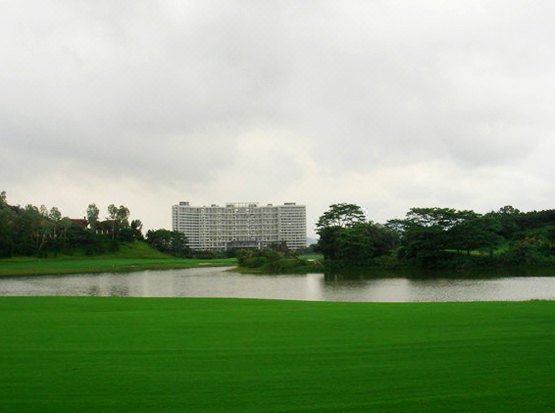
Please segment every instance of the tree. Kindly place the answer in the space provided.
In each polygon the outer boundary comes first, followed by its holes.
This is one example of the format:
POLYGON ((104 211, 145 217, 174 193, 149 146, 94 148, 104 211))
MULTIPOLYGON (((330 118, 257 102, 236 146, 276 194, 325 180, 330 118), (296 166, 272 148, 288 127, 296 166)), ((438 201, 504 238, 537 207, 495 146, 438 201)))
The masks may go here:
POLYGON ((141 221, 142 220, 136 219, 131 221, 130 228, 132 232, 132 235, 133 239, 138 240, 143 240, 144 238, 142 234, 142 229, 143 225, 141 221))
POLYGON ((510 205, 509 205, 501 207, 498 211, 498 214, 503 215, 518 215, 521 213, 520 210, 517 209, 510 205))
POLYGON ((111 231, 110 229, 112 241, 113 239, 114 241, 116 237, 117 219, 118 209, 114 204, 110 204, 107 208, 108 212, 108 217, 110 221, 111 225, 111 231))
POLYGON ((119 239, 121 230, 129 227, 128 219, 130 212, 128 208, 120 204, 119 208, 114 205, 114 204, 110 204, 107 209, 108 209, 108 215, 111 225, 111 236, 113 241, 119 239))
MULTIPOLYGON (((98 222, 98 209, 95 204, 90 204, 86 212, 92 225, 90 230, 80 224, 73 223, 69 218, 63 216, 59 209, 55 207, 49 209, 44 205, 37 207, 30 204, 24 207, 8 205, 4 191, 0 193, 0 256, 25 255, 35 255, 44 256, 52 252, 56 253, 63 250, 71 253, 76 249, 83 250, 88 254, 93 255, 117 249, 118 241, 125 240, 132 241, 136 239, 142 239, 142 224, 140 220, 134 220, 131 226, 128 221, 129 215, 129 209, 124 206, 116 207, 112 205, 109 209, 109 213, 114 217, 113 221, 98 222)), ((179 247, 179 240, 173 243, 179 247)))
MULTIPOLYGON (((339 243, 340 235, 343 229, 350 228, 357 224, 365 222, 365 217, 361 208, 353 204, 341 203, 331 205, 328 210, 320 217, 316 225, 319 238, 317 245, 318 251, 322 253, 327 260, 334 260, 341 259, 341 255, 339 243)), ((343 241, 345 244, 345 234, 343 241)))
POLYGON ((61 221, 62 217, 62 215, 58 208, 56 207, 52 207, 50 210, 49 214, 49 218, 55 222, 57 222, 61 221))
POLYGON ((15 241, 15 225, 17 217, 13 209, 7 204, 5 190, 0 195, 0 257, 9 257, 14 253, 15 241))
POLYGON ((324 213, 320 218, 317 225, 317 231, 319 235, 317 250, 321 252, 326 260, 347 262, 351 265, 359 265, 374 258, 388 254, 397 246, 398 236, 396 232, 385 226, 365 221, 364 213, 359 206, 351 204, 336 204, 330 206, 330 210, 324 213))
POLYGON ((146 235, 147 242, 154 248, 164 253, 179 257, 188 257, 191 253, 186 236, 182 232, 176 231, 171 231, 164 229, 160 229, 156 230, 149 230, 146 235))
POLYGON ((151 230, 147 231, 146 238, 147 242, 154 248, 162 252, 167 253, 171 250, 171 231, 163 229, 157 230, 151 230))
POLYGON ((488 251, 492 257, 494 248, 500 241, 498 233, 500 227, 498 221, 492 216, 483 216, 471 210, 458 210, 447 208, 412 208, 407 214, 405 220, 393 220, 388 222, 388 226, 398 230, 402 238, 401 257, 416 261, 419 266, 434 267, 453 259, 463 251, 468 255, 475 250, 488 251))
POLYGON ((58 228, 60 223, 62 219, 62 215, 58 208, 54 207, 52 207, 48 215, 48 217, 50 220, 52 225, 52 229, 51 238, 56 239, 58 236, 58 228))
POLYGON ((68 239, 68 235, 69 231, 73 224, 71 220, 67 217, 63 217, 60 223, 60 234, 62 241, 62 247, 65 248, 67 247, 68 239))
POLYGON ((547 254, 549 254, 549 244, 548 240, 541 236, 530 236, 522 239, 511 242, 509 250, 506 258, 514 264, 521 265, 530 265, 542 262, 547 254))
POLYGON ((490 256, 493 256, 493 251, 502 239, 498 234, 500 228, 499 221, 491 216, 483 216, 476 214, 474 217, 470 216, 466 219, 447 231, 449 240, 448 246, 459 251, 465 251, 468 256, 472 250, 483 250, 488 251, 490 256))
POLYGON ((397 232, 384 225, 375 223, 371 221, 366 224, 366 230, 372 252, 371 251, 371 256, 376 257, 387 255, 389 254, 398 247, 400 237, 397 232))
POLYGON ((360 207, 353 204, 342 203, 340 204, 334 204, 329 207, 330 209, 323 214, 319 219, 316 225, 317 229, 317 232, 324 228, 336 227, 341 228, 348 228, 360 223, 362 223, 366 221, 365 215, 360 207))
POLYGON ((388 221, 387 225, 400 233, 402 238, 402 247, 400 251, 403 258, 416 260, 421 266, 428 266, 432 265, 444 256, 445 250, 449 248, 449 239, 447 231, 464 221, 465 217, 473 215, 472 211, 458 211, 448 208, 411 208, 403 221, 399 219, 388 221))
POLYGON ((466 210, 460 211, 450 208, 435 208, 411 208, 407 214, 405 220, 406 226, 434 227, 435 226, 440 228, 443 230, 448 230, 458 224, 470 218, 474 218, 478 215, 475 212, 466 210))
POLYGON ((40 254, 46 242, 50 232, 51 226, 48 215, 44 216, 36 206, 29 204, 23 209, 18 209, 18 216, 16 222, 16 230, 17 250, 18 250, 25 255, 40 254))
POLYGON ((367 228, 368 223, 358 223, 346 228, 340 228, 340 229, 337 235, 335 258, 340 260, 350 262, 351 264, 362 263, 371 257, 372 255, 370 240, 367 228))
POLYGON ((184 233, 177 231, 171 231, 171 241, 170 254, 177 257, 185 258, 190 256, 191 252, 190 248, 188 246, 188 241, 184 233))
POLYGON ((128 220, 130 213, 129 209, 126 207, 122 205, 121 204, 117 210, 116 217, 118 224, 121 227, 129 226, 128 220))
POLYGON ((109 204, 107 208, 108 212, 108 218, 111 220, 116 221, 118 212, 118 208, 113 204, 109 204))
POLYGON ((517 209, 512 206, 508 205, 501 208, 496 212, 491 212, 485 216, 489 216, 497 221, 499 225, 498 233, 502 236, 507 239, 511 239, 518 233, 520 229, 519 220, 524 215, 517 209))
POLYGON ((99 209, 96 205, 96 204, 93 203, 88 205, 86 214, 89 227, 94 231, 98 230, 99 216, 99 209))
POLYGON ((338 245, 338 241, 341 230, 341 227, 325 227, 318 229, 319 238, 315 249, 323 255, 325 260, 329 260, 332 261, 338 259, 339 252, 338 245))

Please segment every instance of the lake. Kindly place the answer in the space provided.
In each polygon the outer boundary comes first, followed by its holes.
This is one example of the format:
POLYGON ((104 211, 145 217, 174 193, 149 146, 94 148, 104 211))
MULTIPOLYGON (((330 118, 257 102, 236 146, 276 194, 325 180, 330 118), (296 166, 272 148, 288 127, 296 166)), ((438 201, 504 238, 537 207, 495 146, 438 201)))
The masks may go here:
POLYGON ((325 275, 317 273, 304 275, 250 275, 226 272, 226 268, 197 268, 191 269, 123 273, 79 274, 73 275, 0 278, 0 295, 5 296, 120 296, 143 297, 227 297, 324 301, 389 302, 499 301, 516 301, 538 299, 555 300, 555 277, 539 276, 497 275, 493 277, 467 278, 451 274, 434 277, 407 277, 390 274, 386 277, 364 276, 325 275))

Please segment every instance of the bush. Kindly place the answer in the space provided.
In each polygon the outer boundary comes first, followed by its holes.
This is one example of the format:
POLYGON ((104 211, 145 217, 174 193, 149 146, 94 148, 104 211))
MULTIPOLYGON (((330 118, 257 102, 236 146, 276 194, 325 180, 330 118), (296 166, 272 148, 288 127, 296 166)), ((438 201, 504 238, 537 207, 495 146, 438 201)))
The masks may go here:
POLYGON ((511 243, 509 250, 506 256, 507 261, 513 264, 522 265, 522 264, 526 265, 537 264, 547 261, 547 258, 544 253, 548 247, 540 240, 532 238, 525 238, 527 239, 518 240, 511 243))
POLYGON ((268 264, 269 260, 266 257, 260 256, 256 257, 249 257, 243 260, 241 265, 248 268, 259 268, 263 267, 268 264))

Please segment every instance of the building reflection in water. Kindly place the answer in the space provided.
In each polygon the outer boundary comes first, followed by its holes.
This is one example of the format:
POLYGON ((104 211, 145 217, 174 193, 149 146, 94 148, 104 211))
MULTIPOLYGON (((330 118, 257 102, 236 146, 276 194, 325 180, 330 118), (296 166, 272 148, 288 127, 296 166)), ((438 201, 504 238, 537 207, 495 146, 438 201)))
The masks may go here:
POLYGON ((135 291, 133 295, 147 297, 176 297, 176 290, 175 285, 177 273, 176 271, 144 271, 135 274, 139 281, 134 283, 136 286, 140 286, 140 289, 135 291))
POLYGON ((324 274, 307 274, 305 282, 306 294, 306 300, 314 301, 323 300, 323 290, 322 292, 324 281, 324 274))

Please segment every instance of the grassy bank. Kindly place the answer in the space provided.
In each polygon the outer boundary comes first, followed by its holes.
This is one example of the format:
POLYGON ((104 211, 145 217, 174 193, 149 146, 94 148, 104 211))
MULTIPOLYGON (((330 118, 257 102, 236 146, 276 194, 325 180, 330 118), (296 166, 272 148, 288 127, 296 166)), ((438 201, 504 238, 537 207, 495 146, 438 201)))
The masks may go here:
POLYGON ((3 327, 0 345, 0 399, 5 412, 241 412, 468 412, 546 412, 555 410, 555 302, 392 304, 300 302, 215 299, 161 299, 0 297, 0 323, 3 327))
POLYGON ((60 256, 42 259, 31 257, 19 257, 7 259, 0 259, 0 277, 7 276, 48 275, 55 274, 88 273, 113 272, 124 272, 144 270, 176 269, 212 266, 231 266, 236 265, 236 259, 183 259, 171 257, 154 250, 147 243, 136 242, 132 244, 122 245, 117 252, 92 257, 81 254, 76 254, 69 256, 60 256))

